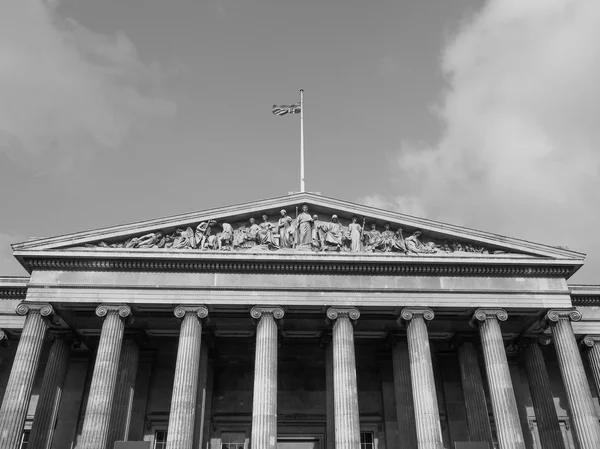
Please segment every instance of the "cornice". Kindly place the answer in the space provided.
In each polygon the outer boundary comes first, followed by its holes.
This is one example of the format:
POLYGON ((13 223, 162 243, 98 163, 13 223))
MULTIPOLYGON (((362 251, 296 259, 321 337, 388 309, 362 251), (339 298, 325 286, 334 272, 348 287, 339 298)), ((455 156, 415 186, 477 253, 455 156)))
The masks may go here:
POLYGON ((457 262, 450 260, 430 260, 418 259, 358 261, 350 260, 287 260, 283 259, 243 260, 221 260, 117 259, 60 259, 32 258, 25 261, 28 270, 60 270, 75 271, 80 270, 103 271, 181 272, 208 272, 298 274, 380 275, 467 276, 505 277, 509 276, 528 277, 569 277, 573 272, 574 268, 571 264, 563 265, 542 262, 533 266, 516 264, 512 265, 507 260, 504 265, 496 262, 478 260, 457 262))
POLYGON ((2 276, 0 279, 0 300, 21 300, 25 299, 26 295, 27 287, 29 280, 29 276, 2 276))

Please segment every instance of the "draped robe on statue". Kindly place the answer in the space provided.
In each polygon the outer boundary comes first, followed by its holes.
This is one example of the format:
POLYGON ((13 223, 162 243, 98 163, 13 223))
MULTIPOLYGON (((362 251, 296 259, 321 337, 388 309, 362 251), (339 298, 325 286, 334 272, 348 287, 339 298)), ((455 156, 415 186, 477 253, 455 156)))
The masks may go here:
POLYGON ((313 220, 310 214, 305 212, 301 212, 297 218, 298 227, 297 232, 297 246, 306 245, 311 245, 312 235, 311 229, 313 220))

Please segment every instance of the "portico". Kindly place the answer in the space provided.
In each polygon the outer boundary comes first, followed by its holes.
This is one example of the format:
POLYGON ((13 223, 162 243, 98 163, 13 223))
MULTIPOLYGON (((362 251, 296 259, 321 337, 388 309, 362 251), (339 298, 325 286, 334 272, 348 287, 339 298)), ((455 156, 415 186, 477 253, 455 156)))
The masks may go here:
MULTIPOLYGON (((584 315, 575 308, 567 278, 583 263, 577 253, 438 224, 307 194, 293 196, 185 216, 17 245, 14 253, 32 273, 11 303, 25 321, 6 331, 13 344, 0 352, 10 363, 0 416, 0 448, 16 449, 27 426, 42 447, 111 448, 116 440, 148 441, 157 449, 269 449, 273 448, 382 449, 402 448, 441 449, 462 441, 494 443, 501 448, 535 448, 537 438, 564 446, 569 437, 578 439, 581 448, 600 448, 600 429, 595 409, 595 390, 589 387, 584 366, 594 367, 595 355, 581 357, 577 325, 584 315), (401 248, 400 244, 377 247, 377 235, 368 237, 374 251, 333 248, 278 248, 278 231, 265 226, 256 234, 264 248, 254 247, 245 239, 251 230, 236 234, 236 249, 217 242, 214 248, 125 247, 133 241, 146 242, 177 227, 208 220, 237 222, 262 213, 268 218, 284 207, 292 211, 295 204, 308 204, 307 210, 339 215, 342 225, 361 213, 383 230, 383 221, 406 230, 423 229, 400 253, 384 248, 401 248), (566 412, 545 405, 535 384, 548 382, 566 412), (543 338, 551 344, 534 348, 516 343, 543 338), (32 394, 36 399, 35 419, 28 419, 27 401, 32 394), (69 334, 69 345, 60 338, 45 343, 46 335, 69 334), (572 431, 560 433, 566 421, 572 431)), ((184 231, 176 245, 212 240, 184 231)))

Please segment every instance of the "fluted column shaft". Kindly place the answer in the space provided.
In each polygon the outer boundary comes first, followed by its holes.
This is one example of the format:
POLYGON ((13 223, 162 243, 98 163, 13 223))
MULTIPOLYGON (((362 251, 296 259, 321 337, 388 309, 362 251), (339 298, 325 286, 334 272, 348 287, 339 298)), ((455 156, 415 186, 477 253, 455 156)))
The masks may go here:
POLYGON ((277 356, 277 326, 275 320, 283 318, 284 310, 278 307, 254 307, 251 312, 251 316, 258 320, 256 335, 255 364, 253 398, 251 445, 252 449, 275 449, 277 441, 277 367, 278 363, 277 356))
POLYGON ((479 358, 474 343, 468 340, 463 340, 457 349, 460 368, 462 385, 464 395, 467 420, 470 441, 479 442, 486 442, 493 448, 493 441, 484 388, 480 370, 479 358))
POLYGON ((130 308, 124 305, 100 305, 96 310, 96 314, 104 319, 90 388, 80 443, 81 449, 106 449, 108 440, 109 427, 117 376, 124 329, 124 319, 132 314, 130 308))
POLYGON ((44 317, 50 316, 53 312, 52 307, 47 304, 41 305, 22 303, 16 309, 17 314, 26 316, 25 322, 13 363, 0 411, 0 449, 16 449, 19 445, 25 421, 30 398, 38 366, 45 335, 48 325, 44 317))
POLYGON ((167 434, 167 449, 191 449, 193 444, 196 404, 200 358, 202 325, 200 320, 208 316, 208 309, 203 306, 187 307, 180 306, 175 309, 175 315, 182 320, 180 332, 171 404, 167 434))
POLYGON ((572 309, 566 310, 550 310, 545 317, 549 320, 560 369, 565 387, 567 397, 572 415, 573 423, 581 449, 600 448, 600 426, 598 422, 598 417, 595 412, 592 400, 591 393, 571 323, 571 319, 577 321, 581 319, 581 313, 572 309))
POLYGON ((334 398, 335 438, 335 449, 360 449, 360 428, 355 353, 352 320, 357 320, 361 314, 354 308, 330 308, 327 312, 327 317, 334 322, 332 334, 333 352, 334 398))
POLYGON ((551 385, 541 349, 538 341, 529 341, 524 349, 524 363, 528 378, 537 425, 541 443, 544 449, 565 449, 564 443, 551 389, 551 385))
POLYGON ((327 442, 326 449, 334 449, 335 445, 335 421, 334 388, 333 357, 333 343, 331 342, 327 345, 326 352, 326 430, 327 442))
POLYGON ((135 392, 135 383, 139 359, 139 347, 133 338, 129 337, 124 340, 122 347, 116 385, 113 408, 111 415, 110 428, 108 442, 108 449, 111 449, 115 441, 127 441, 128 439, 133 401, 133 397, 135 392))
POLYGON ((59 406, 70 355, 72 342, 70 333, 62 334, 52 334, 53 340, 44 374, 41 390, 36 409, 29 439, 29 445, 33 448, 46 449, 50 447, 59 406))
POLYGON ((414 449, 417 445, 415 414, 414 404, 412 394, 412 386, 408 345, 407 341, 396 341, 392 349, 393 376, 399 443, 401 449, 414 449))
POLYGON ((426 308, 411 308, 404 308, 401 313, 401 319, 406 323, 406 327, 410 364, 412 391, 415 414, 417 440, 419 449, 439 449, 443 448, 441 429, 433 368, 427 328, 425 320, 431 320, 434 316, 433 310, 426 308))
POLYGON ((519 419, 517 405, 514 390, 512 383, 499 320, 505 321, 509 315, 502 309, 478 309, 473 318, 479 322, 480 334, 493 411, 500 449, 525 449, 524 439, 519 419))
POLYGON ((593 376, 597 391, 600 393, 600 335, 586 335, 583 341, 585 345, 589 348, 586 352, 590 368, 591 368, 593 376))

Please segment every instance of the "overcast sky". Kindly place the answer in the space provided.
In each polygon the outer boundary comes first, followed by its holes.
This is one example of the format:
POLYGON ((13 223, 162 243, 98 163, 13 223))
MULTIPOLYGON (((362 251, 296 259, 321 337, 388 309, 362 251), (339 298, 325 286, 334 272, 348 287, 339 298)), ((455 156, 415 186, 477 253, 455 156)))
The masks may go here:
POLYGON ((600 284, 600 60, 600 2, 596 0, 175 0, 66 0, 60 1, 14 0, 3 3, 0 18, 0 275, 26 274, 12 258, 10 243, 277 196, 298 189, 299 121, 297 116, 275 117, 269 112, 273 103, 295 103, 300 88, 305 88, 306 188, 329 196, 588 253, 586 266, 570 281, 600 284))

